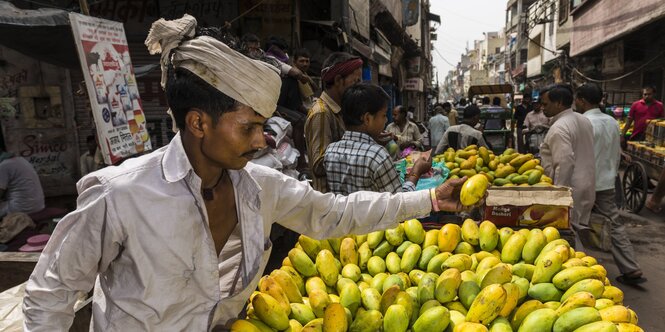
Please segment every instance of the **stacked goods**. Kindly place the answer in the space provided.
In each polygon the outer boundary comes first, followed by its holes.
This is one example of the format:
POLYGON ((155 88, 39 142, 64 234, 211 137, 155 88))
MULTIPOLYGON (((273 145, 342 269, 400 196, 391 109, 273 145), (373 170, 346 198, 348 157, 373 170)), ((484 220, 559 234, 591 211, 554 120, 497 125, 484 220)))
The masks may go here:
POLYGON ((417 220, 408 220, 394 229, 321 241, 301 236, 295 248, 290 251, 281 268, 262 278, 248 305, 246 318, 233 323, 231 331, 405 331, 421 332, 508 331, 594 331, 640 331, 636 313, 623 305, 623 292, 609 283, 606 270, 593 258, 571 248, 555 228, 514 230, 506 227, 499 229, 487 220, 478 225, 468 218, 462 226, 447 224, 439 229, 425 231, 417 220))
POLYGON ((477 174, 482 174, 487 177, 490 183, 495 186, 551 186, 552 179, 543 174, 544 170, 540 165, 540 161, 531 154, 521 154, 510 148, 505 150, 502 154, 497 156, 490 150, 484 147, 478 147, 475 145, 470 145, 464 149, 455 151, 451 148, 442 154, 432 158, 434 162, 445 161, 446 167, 450 168, 450 178, 459 178, 465 176, 470 177, 477 174))
POLYGON ((656 146, 665 146, 665 120, 659 119, 655 119, 647 121, 647 126, 645 134, 646 140, 648 143, 652 143, 656 146))

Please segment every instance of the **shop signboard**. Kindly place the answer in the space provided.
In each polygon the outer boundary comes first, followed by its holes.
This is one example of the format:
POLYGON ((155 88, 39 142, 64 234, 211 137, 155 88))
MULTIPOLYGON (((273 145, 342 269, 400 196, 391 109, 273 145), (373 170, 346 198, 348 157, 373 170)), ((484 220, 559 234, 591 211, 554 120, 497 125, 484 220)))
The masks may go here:
POLYGON ((415 91, 423 92, 423 82, 422 78, 417 77, 419 78, 410 78, 406 80, 404 86, 404 90, 415 91))
POLYGON ((71 13, 70 18, 84 77, 101 149, 106 164, 114 164, 124 158, 151 150, 151 143, 128 48, 127 40, 122 23, 71 13))

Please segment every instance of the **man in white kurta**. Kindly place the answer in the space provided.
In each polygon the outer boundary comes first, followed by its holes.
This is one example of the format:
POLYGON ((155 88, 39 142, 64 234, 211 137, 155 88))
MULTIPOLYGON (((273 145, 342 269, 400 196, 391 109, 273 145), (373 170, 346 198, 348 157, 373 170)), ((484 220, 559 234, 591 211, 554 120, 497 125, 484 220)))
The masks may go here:
POLYGON ((602 98, 602 91, 596 84, 586 84, 579 87, 576 92, 575 105, 577 111, 582 113, 592 123, 594 140, 594 155, 596 166, 595 186, 596 196, 591 218, 600 218, 609 231, 612 246, 611 251, 615 262, 622 275, 617 279, 623 283, 637 283, 645 281, 639 264, 635 256, 634 250, 620 216, 616 205, 615 186, 620 160, 620 130, 617 121, 612 117, 600 111, 599 104, 602 98))
POLYGON ((60 221, 27 284, 23 306, 25 331, 68 331, 74 317, 73 306, 80 292, 86 293, 94 287, 92 331, 207 331, 217 326, 229 326, 239 315, 260 278, 271 251, 270 227, 274 222, 315 238, 338 237, 347 234, 359 234, 395 226, 399 221, 428 214, 439 209, 454 211, 461 209, 458 196, 463 179, 449 181, 435 190, 396 194, 360 192, 346 196, 318 193, 308 185, 271 169, 247 162, 256 150, 264 147, 263 124, 275 109, 280 87, 279 75, 265 64, 245 57, 214 38, 194 35, 196 20, 187 14, 180 20, 155 22, 146 42, 151 51, 161 51, 167 97, 180 131, 168 145, 154 152, 90 174, 79 181, 77 209, 60 221), (198 94, 203 99, 212 97, 213 105, 185 106, 199 101, 185 97, 198 94))
POLYGON ((573 95, 569 88, 562 86, 554 86, 541 93, 541 100, 545 113, 550 119, 550 128, 545 138, 540 150, 543 166, 546 174, 552 178, 555 185, 571 187, 573 199, 572 225, 575 230, 584 230, 588 229, 590 215, 595 199, 595 164, 593 138, 593 127, 588 119, 572 110, 573 95))

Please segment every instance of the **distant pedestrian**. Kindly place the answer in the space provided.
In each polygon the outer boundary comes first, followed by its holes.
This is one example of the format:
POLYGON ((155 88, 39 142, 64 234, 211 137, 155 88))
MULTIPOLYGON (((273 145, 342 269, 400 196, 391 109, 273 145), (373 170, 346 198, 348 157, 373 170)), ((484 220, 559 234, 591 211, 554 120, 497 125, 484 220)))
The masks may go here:
POLYGON ((449 118, 444 115, 451 110, 451 105, 448 101, 442 104, 444 105, 438 105, 434 107, 434 115, 430 119, 428 124, 428 128, 430 132, 430 145, 433 149, 438 144, 446 130, 450 127, 449 118))
POLYGON ((655 88, 652 86, 645 86, 642 91, 642 98, 632 104, 629 113, 626 123, 623 129, 621 138, 623 142, 627 132, 634 123, 634 127, 629 140, 634 141, 641 141, 645 140, 645 132, 648 120, 659 118, 664 116, 663 104, 654 98, 655 88))
POLYGON ((458 120, 459 114, 457 110, 458 109, 464 109, 466 106, 467 102, 465 98, 461 98, 457 106, 457 109, 453 108, 452 107, 449 113, 448 112, 448 117, 450 125, 453 126, 458 124, 458 120))
POLYGON ((622 275, 617 278, 619 282, 631 284, 647 281, 642 277, 642 271, 635 257, 633 247, 626 233, 626 229, 620 219, 615 200, 615 180, 617 176, 620 159, 620 150, 619 127, 617 121, 609 115, 602 113, 599 107, 602 97, 601 89, 596 84, 585 84, 577 89, 575 101, 576 109, 589 119, 593 128, 593 146, 596 170, 595 177, 595 201, 592 211, 592 218, 599 216, 608 221, 604 226, 609 227, 609 231, 612 245, 611 250, 614 260, 622 275))
POLYGON ((525 92, 521 104, 516 107, 514 116, 516 121, 517 149, 521 153, 525 153, 525 150, 523 134, 524 122, 528 113, 532 111, 532 107, 531 103, 532 99, 530 92, 525 92))

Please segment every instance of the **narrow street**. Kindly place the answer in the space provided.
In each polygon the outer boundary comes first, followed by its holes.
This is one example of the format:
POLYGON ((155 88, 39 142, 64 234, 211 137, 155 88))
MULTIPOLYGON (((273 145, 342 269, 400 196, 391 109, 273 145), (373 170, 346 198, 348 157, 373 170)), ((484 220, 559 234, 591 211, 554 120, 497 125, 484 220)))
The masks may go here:
POLYGON ((608 277, 613 284, 624 291, 624 305, 630 307, 638 313, 640 326, 646 331, 660 331, 665 325, 665 282, 665 263, 665 216, 659 216, 644 208, 639 215, 621 212, 631 241, 634 247, 638 260, 641 265, 644 275, 649 281, 638 286, 627 286, 619 283, 614 279, 620 274, 610 253, 597 250, 587 250, 587 253, 597 258, 608 271, 608 277))

